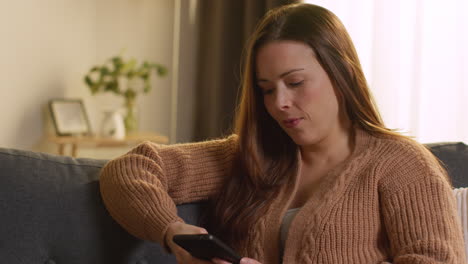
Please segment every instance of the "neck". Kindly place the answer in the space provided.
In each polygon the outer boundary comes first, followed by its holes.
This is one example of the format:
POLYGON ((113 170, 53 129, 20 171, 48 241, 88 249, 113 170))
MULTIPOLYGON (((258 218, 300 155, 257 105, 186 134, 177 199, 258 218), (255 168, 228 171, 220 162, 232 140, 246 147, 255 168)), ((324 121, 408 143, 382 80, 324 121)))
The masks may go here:
POLYGON ((323 139, 319 142, 313 145, 300 147, 301 158, 304 165, 317 166, 321 166, 322 165, 326 166, 330 165, 334 166, 342 162, 348 158, 351 154, 353 150, 354 146, 354 130, 352 126, 348 126, 348 127, 336 130, 328 135, 323 139))

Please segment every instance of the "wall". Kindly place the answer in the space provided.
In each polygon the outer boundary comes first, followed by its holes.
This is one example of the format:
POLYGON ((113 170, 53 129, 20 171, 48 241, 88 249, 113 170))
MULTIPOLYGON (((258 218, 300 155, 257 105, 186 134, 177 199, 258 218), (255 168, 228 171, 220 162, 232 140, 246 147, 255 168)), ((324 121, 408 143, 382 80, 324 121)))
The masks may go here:
POLYGON ((66 88, 79 86, 79 79, 85 65, 89 65, 95 61, 96 55, 96 5, 94 0, 69 1, 59 0, 22 0, 18 1, 0 1, 0 30, 2 38, 0 45, 0 99, 0 122, 1 126, 0 141, 0 146, 29 149, 38 144, 43 136, 43 109, 49 99, 66 96, 66 88))
MULTIPOLYGON (((129 58, 133 57, 139 60, 145 59, 165 65, 169 70, 169 74, 163 78, 153 78, 152 90, 149 94, 141 95, 136 99, 139 106, 140 129, 144 131, 154 131, 169 136, 170 130, 171 87, 172 73, 173 35, 173 27, 174 1, 170 0, 98 0, 97 11, 99 15, 97 19, 97 61, 101 62, 109 58, 124 51, 124 57, 129 58)), ((97 111, 113 106, 118 107, 123 103, 122 98, 117 98, 110 94, 106 94, 104 100, 98 100, 99 104, 97 111)), ((98 123, 99 119, 94 121, 98 123)))
MULTIPOLYGON (((122 100, 110 94, 92 96, 82 82, 83 76, 91 66, 121 52, 125 47, 127 57, 144 58, 172 67, 172 51, 174 2, 170 0, 76 0, 20 0, 0 2, 0 32, 2 39, 0 46, 0 99, 0 122, 1 126, 0 147, 47 150, 44 144, 44 110, 50 98, 75 97, 83 98, 94 130, 98 130, 102 110, 106 108, 120 107, 122 100)), ((141 129, 169 135, 170 121, 171 73, 163 79, 154 79, 153 89, 151 93, 138 99, 140 111, 141 129)))

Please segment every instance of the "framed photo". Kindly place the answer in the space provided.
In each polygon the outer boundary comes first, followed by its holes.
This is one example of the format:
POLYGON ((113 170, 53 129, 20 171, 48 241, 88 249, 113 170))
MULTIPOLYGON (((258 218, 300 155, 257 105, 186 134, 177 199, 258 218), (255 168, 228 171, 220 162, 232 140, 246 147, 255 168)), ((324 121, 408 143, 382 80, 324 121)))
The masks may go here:
POLYGON ((90 134, 90 127, 88 118, 85 110, 84 105, 81 99, 54 99, 49 102, 49 108, 55 128, 57 136, 76 135, 83 135, 90 134))

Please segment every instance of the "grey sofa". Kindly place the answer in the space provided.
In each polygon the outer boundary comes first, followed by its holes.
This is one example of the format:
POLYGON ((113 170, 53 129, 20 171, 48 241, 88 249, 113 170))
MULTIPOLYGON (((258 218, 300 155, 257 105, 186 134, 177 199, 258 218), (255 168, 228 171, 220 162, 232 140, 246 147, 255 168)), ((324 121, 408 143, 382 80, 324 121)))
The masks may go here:
MULTIPOLYGON (((99 170, 105 164, 105 160, 76 159, 33 152, 0 148, 0 263, 17 264, 21 263, 74 264, 114 264, 127 263, 138 264, 161 263, 176 263, 174 257, 164 253, 159 245, 133 237, 120 227, 108 214, 101 200, 99 189, 99 170)), ((431 149, 447 167, 455 188, 468 186, 468 147, 462 143, 430 144, 431 149)), ((187 204, 178 206, 179 213, 188 223, 197 224, 198 216, 204 204, 187 204)))

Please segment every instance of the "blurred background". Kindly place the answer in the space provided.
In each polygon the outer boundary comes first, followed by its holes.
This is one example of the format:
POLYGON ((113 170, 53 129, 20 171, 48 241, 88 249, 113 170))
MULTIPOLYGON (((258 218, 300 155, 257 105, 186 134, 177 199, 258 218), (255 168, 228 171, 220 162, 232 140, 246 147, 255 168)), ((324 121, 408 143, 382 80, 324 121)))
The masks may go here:
MULTIPOLYGON (((151 81, 152 91, 137 97, 139 130, 167 137, 167 143, 178 143, 216 138, 228 134, 234 114, 240 79, 240 60, 243 48, 256 23, 269 9, 296 1, 286 0, 41 0, 0 1, 0 84, 0 147, 57 153, 56 143, 49 138, 55 134, 47 104, 53 99, 79 99, 83 101, 92 134, 98 134, 106 110, 121 108, 124 102, 122 98, 111 93, 92 94, 83 79, 92 66, 101 64, 116 55, 159 63, 167 68, 167 75, 163 77, 154 76, 151 81)), ((304 2, 325 6, 339 16, 347 28, 357 48, 367 79, 388 127, 398 129, 423 143, 447 141, 468 141, 468 19, 465 15, 468 11, 468 0, 447 0, 443 2, 428 0, 308 0, 304 2)), ((79 149, 77 156, 111 158, 127 150, 131 145, 116 151, 94 146, 79 149)))

